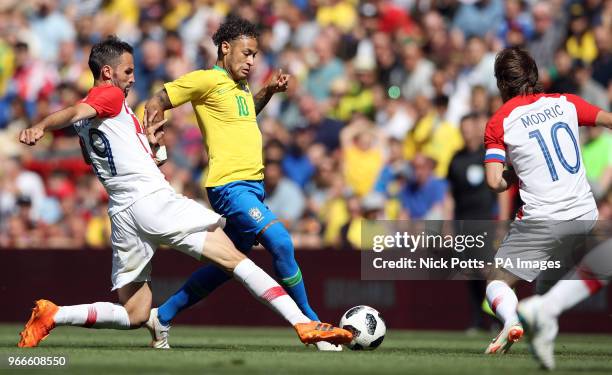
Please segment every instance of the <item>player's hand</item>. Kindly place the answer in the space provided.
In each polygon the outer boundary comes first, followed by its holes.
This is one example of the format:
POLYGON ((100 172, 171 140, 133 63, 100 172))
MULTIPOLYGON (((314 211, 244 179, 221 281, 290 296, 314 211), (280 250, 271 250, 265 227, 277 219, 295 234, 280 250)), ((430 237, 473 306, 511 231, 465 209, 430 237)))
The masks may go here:
POLYGON ((267 83, 266 88, 268 93, 273 94, 279 92, 283 92, 287 90, 289 82, 290 76, 289 74, 283 74, 282 69, 278 69, 273 75, 267 83))
POLYGON ((41 125, 35 125, 27 129, 21 130, 19 137, 19 141, 27 145, 35 145, 38 140, 43 137, 44 133, 44 127, 41 125))
POLYGON ((148 140, 151 145, 159 145, 160 141, 163 137, 165 133, 163 129, 163 125, 167 122, 167 119, 163 119, 159 121, 154 121, 157 114, 157 110, 151 113, 147 113, 147 110, 145 109, 143 118, 143 122, 145 129, 146 135, 148 140))

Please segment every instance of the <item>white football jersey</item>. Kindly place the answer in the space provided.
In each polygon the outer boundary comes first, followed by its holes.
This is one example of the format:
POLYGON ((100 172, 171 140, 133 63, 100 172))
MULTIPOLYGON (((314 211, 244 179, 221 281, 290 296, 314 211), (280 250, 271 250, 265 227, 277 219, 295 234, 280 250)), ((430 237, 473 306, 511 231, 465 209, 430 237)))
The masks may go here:
POLYGON ((128 207, 140 198, 158 190, 166 188, 171 189, 169 184, 153 160, 153 155, 142 126, 128 105, 122 90, 114 86, 102 86, 92 88, 83 102, 92 106, 97 112, 97 117, 83 120, 73 124, 78 134, 87 163, 92 165, 94 172, 99 178, 109 195, 109 202, 108 211, 110 216, 128 207))
POLYGON ((599 109, 574 95, 564 94, 536 94, 515 97, 504 104, 489 121, 485 130, 486 162, 508 163, 512 165, 519 179, 519 191, 524 204, 517 217, 525 219, 546 220, 571 220, 597 208, 586 177, 584 165, 581 154, 578 129, 579 125, 593 126, 599 109))

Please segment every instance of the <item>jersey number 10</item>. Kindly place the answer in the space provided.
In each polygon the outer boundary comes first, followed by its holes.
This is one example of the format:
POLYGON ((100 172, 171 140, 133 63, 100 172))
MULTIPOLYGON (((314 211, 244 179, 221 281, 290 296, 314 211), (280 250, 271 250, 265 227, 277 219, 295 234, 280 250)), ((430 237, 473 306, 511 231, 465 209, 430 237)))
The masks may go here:
POLYGON ((236 97, 239 114, 239 116, 248 116, 249 114, 249 110, 246 99, 244 97, 240 96, 237 95, 236 97))
MULTIPOLYGON (((572 174, 576 174, 580 168, 580 155, 576 139, 567 123, 559 122, 552 126, 551 133, 552 142, 557 156, 561 164, 566 170, 572 174), (565 130, 569 135, 573 143, 574 149, 576 156, 576 162, 574 166, 569 164, 562 153, 558 138, 558 133, 561 129, 565 130)), ((553 182, 559 179, 556 168, 553 163, 551 155, 542 135, 539 129, 529 133, 529 138, 536 138, 537 141, 543 153, 553 182)))

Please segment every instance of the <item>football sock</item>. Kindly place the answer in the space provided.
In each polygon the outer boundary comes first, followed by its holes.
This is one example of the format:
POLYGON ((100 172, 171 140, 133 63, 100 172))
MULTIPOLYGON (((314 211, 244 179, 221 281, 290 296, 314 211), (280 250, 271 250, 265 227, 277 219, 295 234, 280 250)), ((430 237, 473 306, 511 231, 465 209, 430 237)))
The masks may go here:
POLYGON ((302 274, 294 257, 294 247, 290 235, 281 223, 275 223, 268 228, 260 238, 260 243, 273 255, 273 263, 276 275, 280 279, 282 284, 287 292, 307 317, 314 321, 320 321, 314 310, 310 307, 302 274))
MULTIPOLYGON (((289 234, 283 225, 274 224, 265 231, 261 239, 262 245, 273 255, 275 272, 287 292, 307 317, 314 321, 319 321, 318 317, 309 304, 301 272, 294 258, 294 248, 289 234)), ((218 287, 232 277, 215 266, 208 265, 201 268, 191 275, 184 285, 158 308, 158 316, 161 323, 167 325, 182 311, 204 298, 218 287)))
POLYGON ((126 329, 130 329, 130 321, 128 313, 123 306, 107 302, 98 302, 91 304, 87 304, 68 306, 60 306, 54 317, 55 324, 58 326, 64 325, 75 326, 80 326, 88 328, 101 328, 126 329))
POLYGON ((549 312, 556 316, 571 308, 583 300, 594 294, 607 284, 612 276, 612 239, 601 244, 587 254, 576 270, 571 273, 565 278, 556 283, 547 293, 542 296, 544 304, 549 312))
POLYGON ((178 313, 198 302, 205 297, 222 284, 231 279, 230 275, 213 265, 208 265, 202 267, 192 274, 182 287, 167 300, 158 308, 158 318, 162 324, 167 325, 173 320, 178 313))
POLYGON ((293 300, 288 296, 283 288, 273 279, 249 259, 245 259, 238 264, 234 270, 234 277, 239 281, 255 296, 262 302, 270 307, 285 318, 292 326, 298 323, 304 323, 312 321, 308 317, 304 315, 293 300))
POLYGON ((519 321, 516 311, 518 302, 516 295, 510 287, 504 281, 495 280, 488 284, 486 290, 486 297, 492 310, 504 325, 505 328, 516 323, 519 321))

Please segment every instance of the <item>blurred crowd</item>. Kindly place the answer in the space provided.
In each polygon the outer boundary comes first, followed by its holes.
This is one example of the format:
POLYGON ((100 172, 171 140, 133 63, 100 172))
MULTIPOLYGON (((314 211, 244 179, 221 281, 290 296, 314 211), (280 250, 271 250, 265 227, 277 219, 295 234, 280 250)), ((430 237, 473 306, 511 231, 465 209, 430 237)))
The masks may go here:
MULTIPOLYGON (((483 132, 490 115, 502 104, 493 73, 494 54, 505 46, 521 46, 533 53, 546 91, 574 93, 608 111, 612 98, 612 0, 252 0, 19 0, 2 0, 0 12, 0 248, 103 248, 109 245, 110 224, 106 211, 107 197, 99 181, 83 161, 77 137, 71 127, 52 133, 34 147, 19 145, 17 133, 52 112, 82 99, 93 82, 87 63, 90 47, 112 33, 135 47, 136 82, 127 99, 140 117, 144 101, 163 84, 195 69, 211 68, 217 57, 211 37, 226 16, 233 13, 260 25, 259 53, 249 83, 256 92, 278 67, 292 76, 288 92, 275 96, 258 118, 264 141, 266 202, 291 231, 297 248, 358 248, 361 221, 375 219, 511 219, 521 202, 516 187, 498 197, 485 188, 483 132)), ((170 159, 161 169, 174 188, 185 196, 207 202, 200 185, 207 166, 207 155, 190 105, 172 110, 165 137, 170 159)), ((581 129, 584 164, 603 219, 612 219, 612 135, 599 129, 581 129)))

